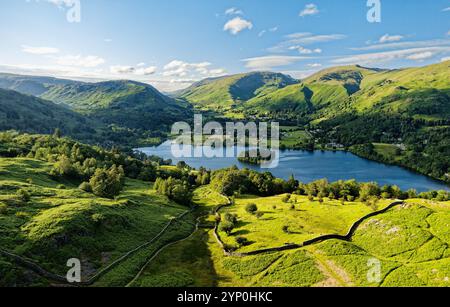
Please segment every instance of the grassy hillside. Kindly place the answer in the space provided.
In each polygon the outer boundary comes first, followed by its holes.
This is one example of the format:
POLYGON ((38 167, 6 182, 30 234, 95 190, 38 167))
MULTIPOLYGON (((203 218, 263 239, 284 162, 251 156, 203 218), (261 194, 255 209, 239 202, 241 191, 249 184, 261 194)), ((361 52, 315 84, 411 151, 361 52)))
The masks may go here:
POLYGON ((51 87, 57 85, 62 85, 73 84, 77 82, 75 81, 67 80, 48 77, 43 77, 31 76, 8 74, 4 73, 0 73, 0 88, 3 89, 13 90, 24 94, 36 96, 42 95, 44 93, 51 87))
POLYGON ((246 101, 252 98, 265 95, 278 89, 297 83, 298 81, 288 76, 279 73, 261 72, 242 74, 212 79, 208 79, 194 84, 192 86, 178 94, 179 97, 184 99, 201 109, 204 109, 222 112, 228 111, 236 105, 237 106, 246 101))
POLYGON ((151 86, 146 84, 130 81, 111 81, 91 84, 79 84, 53 87, 41 96, 54 102, 67 105, 79 112, 100 120, 107 124, 113 124, 123 128, 149 130, 156 129, 161 130, 168 129, 174 122, 189 119, 189 107, 180 103, 175 100, 164 95, 151 86))
POLYGON ((36 133, 44 133, 51 134, 57 127, 65 134, 72 135, 81 139, 89 139, 95 141, 96 129, 98 125, 93 121, 64 107, 60 106, 48 101, 31 96, 21 94, 14 91, 0 89, 0 130, 6 130, 15 129, 23 132, 36 133))
POLYGON ((177 204, 155 189, 152 183, 156 177, 167 178, 172 176, 180 179, 190 174, 179 169, 167 169, 160 166, 161 160, 138 159, 115 150, 111 151, 79 143, 67 138, 39 135, 22 135, 11 133, 0 133, 0 282, 0 286, 23 285, 49 285, 47 280, 39 278, 23 267, 15 265, 3 252, 9 252, 32 261, 51 273, 65 276, 67 259, 76 258, 82 260, 82 273, 84 282, 132 250, 126 258, 96 281, 102 285, 123 285, 130 281, 155 250, 167 242, 187 235, 193 230, 193 216, 189 214, 189 207, 177 204))
MULTIPOLYGON (((336 240, 327 241, 291 251, 268 253, 253 256, 239 257, 224 256, 223 252, 217 243, 212 230, 201 228, 192 237, 167 248, 151 263, 133 286, 274 286, 278 287, 321 286, 449 286, 449 261, 450 251, 445 233, 450 215, 449 203, 425 201, 413 199, 407 201, 406 205, 395 207, 387 212, 367 220, 359 226, 351 242, 336 240), (379 280, 367 280, 374 260, 381 264, 379 280)), ((220 234, 225 240, 233 241, 238 237, 247 237, 249 244, 237 250, 249 251, 268 246, 281 246, 285 243, 301 243, 305 239, 322 234, 346 233, 351 224, 372 210, 360 202, 349 202, 344 205, 326 200, 322 204, 297 195, 290 203, 283 202, 284 195, 275 197, 261 198, 250 196, 236 198, 235 205, 221 211, 222 219, 227 213, 237 213, 239 222, 231 234, 220 234), (246 212, 245 207, 249 201, 257 203, 260 211, 264 213, 264 217, 259 218, 246 212), (290 229, 288 233, 283 231, 281 225, 289 224, 290 229), (296 204, 296 210, 291 209, 292 204, 296 204)), ((195 192, 204 207, 204 199, 208 199, 208 206, 216 206, 224 202, 218 197, 212 197, 214 192, 203 187, 195 192)))
MULTIPOLYGON (((0 200, 1 248, 31 259, 50 271, 65 275, 67 259, 78 258, 83 261, 83 279, 89 277, 99 269, 107 265, 127 252, 151 239, 173 218, 188 210, 155 193, 149 184, 137 180, 127 179, 123 192, 114 200, 103 199, 79 190, 76 182, 49 179, 48 172, 52 165, 33 159, 12 159, 0 158, 0 200), (22 188, 30 193, 31 199, 26 203, 17 198, 16 192, 22 188)), ((21 279, 22 273, 7 279, 2 278, 0 282, 3 286, 31 282, 21 279)), ((6 259, 0 262, 0 272, 4 272, 15 266, 6 259)), ((188 226, 184 231, 190 231, 188 226)))

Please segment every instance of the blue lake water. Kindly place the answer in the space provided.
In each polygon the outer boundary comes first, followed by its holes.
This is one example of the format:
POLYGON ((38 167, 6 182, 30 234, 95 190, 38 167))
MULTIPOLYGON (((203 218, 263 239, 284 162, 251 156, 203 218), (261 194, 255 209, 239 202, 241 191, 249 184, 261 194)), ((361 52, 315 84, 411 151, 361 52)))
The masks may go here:
MULTIPOLYGON (((287 179, 293 174, 297 180, 307 183, 319 179, 326 178, 331 182, 339 180, 346 180, 355 179, 360 182, 377 182, 381 185, 389 184, 399 186, 402 190, 415 189, 420 192, 432 190, 450 190, 450 187, 443 183, 405 169, 400 167, 387 165, 361 158, 351 153, 345 152, 325 152, 319 151, 311 152, 294 150, 290 151, 282 151, 280 154, 280 161, 278 167, 271 169, 262 169, 257 166, 240 163, 236 158, 196 158, 192 157, 188 158, 175 158, 172 153, 171 148, 171 142, 168 141, 157 147, 140 148, 139 150, 148 155, 154 155, 166 159, 172 159, 174 164, 180 161, 184 161, 192 167, 197 168, 203 167, 213 170, 221 169, 235 165, 241 168, 248 168, 263 172, 268 170, 275 176, 280 178, 287 179)), ((237 146, 235 150, 238 154, 246 150, 237 146)))

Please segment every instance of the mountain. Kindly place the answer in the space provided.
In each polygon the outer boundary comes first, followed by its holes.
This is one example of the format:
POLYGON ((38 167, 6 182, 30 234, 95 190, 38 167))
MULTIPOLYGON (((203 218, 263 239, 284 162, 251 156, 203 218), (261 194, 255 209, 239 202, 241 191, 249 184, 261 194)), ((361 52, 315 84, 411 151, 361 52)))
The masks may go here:
POLYGON ((336 67, 322 71, 306 79, 302 83, 289 86, 262 96, 256 97, 243 104, 243 111, 253 115, 278 116, 280 112, 292 117, 307 116, 312 120, 323 121, 339 116, 345 113, 361 114, 373 112, 395 113, 413 117, 425 117, 429 119, 447 119, 450 111, 448 96, 450 88, 450 78, 449 61, 425 67, 394 70, 387 70, 373 69, 356 66, 336 67))
POLYGON ((67 134, 76 136, 81 139, 94 138, 95 130, 97 124, 91 120, 83 116, 63 107, 42 99, 26 95, 10 90, 6 90, 0 89, 0 130, 16 130, 31 133, 41 133, 52 134, 57 127, 61 130, 63 134, 67 134))
POLYGON ((191 118, 190 106, 185 103, 164 95, 151 86, 147 84, 131 81, 121 80, 123 81, 112 81, 96 83, 79 83, 64 85, 53 86, 41 96, 56 103, 65 105, 78 112, 99 120, 107 124, 120 126, 129 129, 156 130, 166 130, 175 122, 183 120, 187 120, 191 118))
POLYGON ((255 72, 203 80, 194 84, 185 90, 178 93, 177 97, 184 99, 199 109, 205 109, 217 111, 228 111, 244 102, 256 97, 262 96, 290 85, 298 83, 298 81, 284 74, 268 72, 255 72))
POLYGON ((10 74, 4 73, 0 73, 0 89, 4 89, 13 90, 28 95, 39 96, 48 91, 51 86, 60 85, 65 85, 77 83, 76 81, 67 80, 48 77, 31 76, 10 74))

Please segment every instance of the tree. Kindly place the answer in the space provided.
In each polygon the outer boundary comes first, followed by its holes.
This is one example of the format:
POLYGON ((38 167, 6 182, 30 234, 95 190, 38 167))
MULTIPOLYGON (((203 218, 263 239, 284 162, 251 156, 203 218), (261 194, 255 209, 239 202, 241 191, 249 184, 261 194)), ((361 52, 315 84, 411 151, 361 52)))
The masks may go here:
POLYGON ((19 189, 16 193, 17 198, 23 202, 29 202, 31 199, 31 197, 28 191, 24 189, 19 189))
POLYGON ((123 188, 124 182, 124 175, 123 170, 120 166, 119 168, 114 165, 108 170, 104 168, 98 168, 90 180, 89 183, 91 187, 94 194, 101 197, 109 198, 113 198, 119 194, 123 188))
POLYGON ((287 195, 283 196, 282 200, 284 203, 288 203, 290 200, 292 195, 290 194, 285 194, 287 195))
POLYGON ((240 246, 245 246, 249 244, 249 242, 247 238, 240 236, 239 236, 235 238, 236 243, 240 246))
POLYGON ((232 223, 228 222, 222 222, 220 225, 220 231, 224 232, 228 235, 230 235, 234 228, 234 225, 232 223))
POLYGON ((252 204, 248 204, 245 209, 247 213, 251 214, 255 214, 258 210, 258 208, 256 204, 250 203, 252 204))
POLYGON ((224 217, 224 220, 227 222, 229 222, 233 224, 234 225, 238 222, 238 218, 236 214, 226 213, 224 217))
POLYGON ((92 192, 92 188, 89 182, 84 182, 80 184, 79 189, 85 192, 90 193, 92 192))

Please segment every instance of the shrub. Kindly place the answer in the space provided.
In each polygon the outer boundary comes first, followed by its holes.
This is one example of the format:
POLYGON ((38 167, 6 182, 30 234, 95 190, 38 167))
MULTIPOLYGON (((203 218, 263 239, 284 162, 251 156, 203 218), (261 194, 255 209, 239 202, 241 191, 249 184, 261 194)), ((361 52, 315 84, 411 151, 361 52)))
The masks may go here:
POLYGON ((62 184, 59 184, 59 186, 58 184, 56 188, 62 190, 66 189, 66 186, 62 184))
POLYGON ((90 193, 92 192, 92 188, 89 182, 84 182, 80 184, 79 189, 85 192, 90 193))
POLYGON ((219 230, 226 233, 228 235, 230 235, 234 228, 234 225, 232 223, 228 222, 222 222, 220 225, 220 226, 219 230))
POLYGON ((289 234, 290 233, 289 228, 289 226, 285 225, 282 227, 282 231, 287 234, 289 234))
POLYGON ((30 215, 29 214, 25 212, 16 212, 15 216, 18 218, 22 218, 20 219, 26 218, 30 215))
POLYGON ((5 214, 7 213, 7 209, 8 209, 7 205, 3 203, 0 203, 0 214, 4 215, 5 214))
POLYGON ((21 201, 24 202, 29 202, 31 199, 31 197, 28 191, 24 189, 19 189, 16 193, 17 198, 21 201))
POLYGON ((264 213, 262 212, 256 212, 255 215, 258 219, 262 218, 264 215, 264 213))
POLYGON ((123 188, 124 182, 124 173, 122 168, 120 166, 119 168, 114 165, 108 170, 104 168, 98 168, 90 180, 89 184, 90 183, 93 193, 98 196, 112 199, 120 193, 123 188))
POLYGON ((258 210, 258 208, 256 204, 250 203, 252 204, 248 204, 245 209, 247 213, 251 214, 255 214, 258 210))
POLYGON ((308 195, 308 200, 311 202, 315 201, 314 200, 314 196, 312 195, 308 195))
POLYGON ((26 182, 31 185, 32 183, 33 185, 33 179, 32 178, 28 178, 27 177, 26 182))
POLYGON ((295 210, 296 208, 294 204, 293 204, 290 206, 290 210, 295 210))
POLYGON ((237 223, 238 219, 237 215, 235 214, 226 213, 224 217, 224 219, 225 221, 230 223, 234 225, 237 223))
POLYGON ((284 203, 288 203, 289 202, 291 198, 291 194, 285 194, 287 195, 283 196, 282 200, 284 203))
POLYGON ((247 238, 240 236, 235 238, 236 243, 240 246, 245 246, 249 244, 249 242, 247 238))

